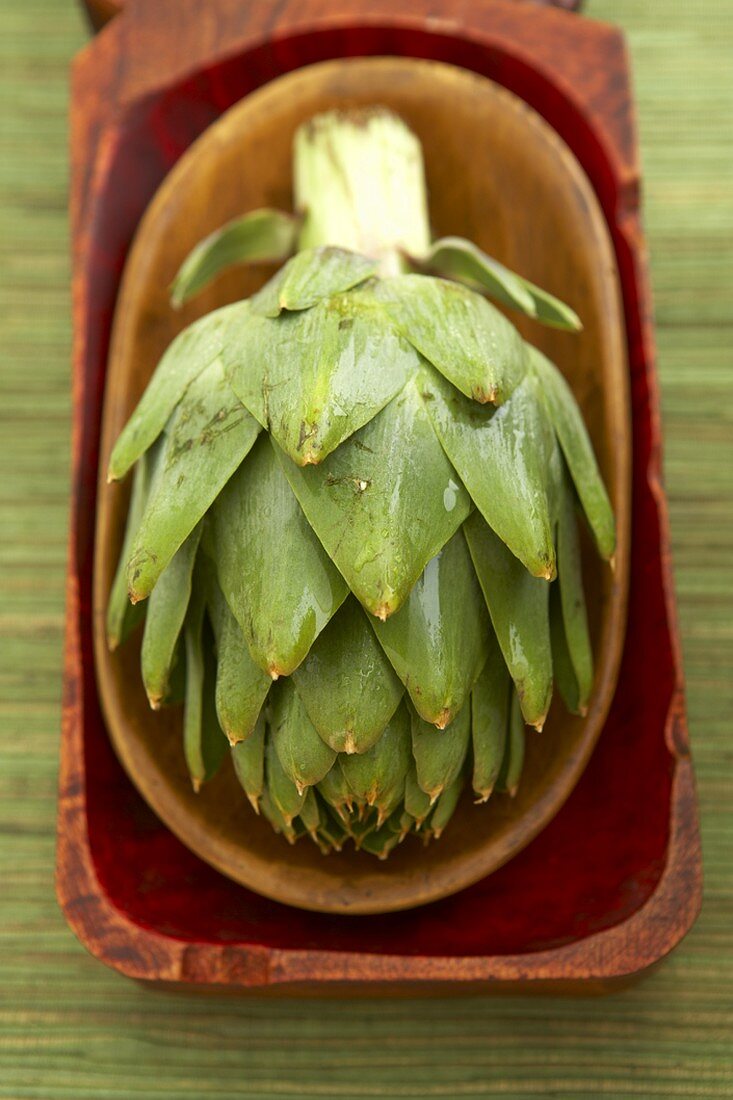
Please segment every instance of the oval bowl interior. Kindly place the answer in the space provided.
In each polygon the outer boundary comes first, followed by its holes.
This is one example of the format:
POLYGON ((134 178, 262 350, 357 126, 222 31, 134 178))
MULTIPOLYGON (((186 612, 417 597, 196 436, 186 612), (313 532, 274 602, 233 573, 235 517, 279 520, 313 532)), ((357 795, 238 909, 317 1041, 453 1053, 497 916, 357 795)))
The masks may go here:
POLYGON ((94 578, 96 668, 106 720, 117 754, 139 791, 164 822, 202 858, 243 885, 284 903, 334 913, 376 913, 416 906, 453 893, 495 870, 530 842, 560 808, 577 781, 602 728, 614 690, 623 639, 629 555, 630 441, 626 348, 615 260, 605 221, 587 177, 557 134, 520 100, 485 78, 442 64, 396 57, 326 62, 285 75, 234 106, 192 145, 163 183, 142 220, 125 271, 116 313, 105 393, 94 578), (166 291, 183 258, 197 241, 232 217, 260 206, 291 207, 291 142, 297 125, 331 106, 383 103, 400 113, 419 136, 425 155, 434 234, 467 236, 515 270, 569 302, 584 320, 579 336, 548 329, 513 314, 511 318, 525 337, 543 349, 564 371, 583 410, 617 516, 618 544, 614 571, 599 561, 585 538, 584 574, 596 663, 594 695, 586 718, 570 716, 555 702, 542 734, 528 730, 525 769, 517 797, 498 796, 479 807, 466 795, 442 838, 426 847, 411 837, 382 862, 353 849, 324 857, 306 839, 292 848, 249 808, 228 761, 219 776, 196 796, 188 779, 182 754, 179 711, 153 713, 147 704, 139 674, 139 637, 110 654, 104 638, 105 608, 121 542, 130 484, 107 485, 104 474, 111 445, 134 407, 165 347, 184 326, 214 307, 253 293, 274 270, 263 266, 229 271, 179 313, 170 308, 166 291))

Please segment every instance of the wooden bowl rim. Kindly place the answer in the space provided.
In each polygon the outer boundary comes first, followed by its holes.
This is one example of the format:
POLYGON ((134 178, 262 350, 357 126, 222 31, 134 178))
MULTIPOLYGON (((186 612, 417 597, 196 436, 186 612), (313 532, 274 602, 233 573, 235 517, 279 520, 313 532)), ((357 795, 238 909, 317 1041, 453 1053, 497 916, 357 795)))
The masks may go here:
MULTIPOLYGON (((311 873, 284 874, 281 864, 273 867, 253 851, 214 835, 188 811, 180 796, 153 767, 137 739, 126 737, 110 706, 111 666, 103 629, 106 594, 98 562, 109 506, 105 470, 113 439, 105 391, 95 551, 94 588, 94 627, 95 665, 103 713, 113 746, 128 776, 151 807, 179 839, 214 868, 252 890, 283 903, 319 912, 346 914, 374 914, 412 908, 449 896, 493 872, 523 849, 559 811, 576 784, 600 734, 613 696, 623 644, 628 582, 630 526, 630 452, 628 427, 619 443, 615 460, 616 490, 614 497, 618 537, 612 597, 598 649, 607 653, 580 740, 562 772, 532 806, 532 812, 515 822, 502 844, 490 835, 480 849, 462 855, 429 879, 419 874, 400 893, 394 880, 389 882, 389 897, 376 886, 364 895, 351 883, 344 894, 343 883, 302 886, 311 873)), ((605 387, 604 400, 614 411, 614 424, 628 426, 629 393, 625 335, 617 268, 608 228, 592 186, 576 158, 556 132, 525 102, 488 78, 443 62, 403 57, 371 57, 324 61, 292 71, 261 87, 231 107, 190 146, 163 181, 140 221, 123 276, 114 319, 107 373, 124 343, 130 284, 144 249, 148 226, 161 215, 186 174, 195 171, 197 160, 229 131, 241 127, 240 117, 264 108, 270 98, 296 94, 298 84, 315 73, 363 69, 375 73, 393 68, 421 71, 426 80, 442 82, 459 93, 461 87, 481 85, 502 102, 504 111, 513 112, 519 125, 533 129, 540 140, 549 143, 582 194, 615 305, 615 319, 605 330, 616 345, 615 388, 605 387)), ((324 860, 323 878, 328 880, 328 860, 324 860)), ((365 878, 375 867, 364 864, 365 878)))

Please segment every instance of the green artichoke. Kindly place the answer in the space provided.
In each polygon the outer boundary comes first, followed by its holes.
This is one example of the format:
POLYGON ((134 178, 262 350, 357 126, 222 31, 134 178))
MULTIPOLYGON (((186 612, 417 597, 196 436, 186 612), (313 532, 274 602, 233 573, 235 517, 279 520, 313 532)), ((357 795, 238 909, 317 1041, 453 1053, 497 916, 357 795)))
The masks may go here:
POLYGON ((230 262, 290 259, 256 295, 203 316, 173 340, 114 448, 108 476, 120 480, 135 466, 127 529, 108 608, 108 643, 119 645, 143 615, 142 678, 152 707, 183 701, 183 749, 195 789, 214 775, 228 753, 250 804, 291 841, 307 833, 326 853, 351 837, 358 847, 383 858, 410 832, 439 837, 466 787, 480 800, 518 789, 524 753, 525 723, 542 729, 555 680, 568 708, 583 714, 592 688, 593 670, 580 567, 576 513, 582 510, 602 557, 611 559, 615 540, 613 515, 578 407, 561 374, 484 295, 548 324, 577 330, 581 323, 568 307, 457 237, 430 243, 421 150, 417 139, 394 114, 377 109, 318 116, 298 131, 294 152, 296 216, 260 210, 228 225, 202 242, 186 260, 172 288, 173 303, 185 301, 230 262))

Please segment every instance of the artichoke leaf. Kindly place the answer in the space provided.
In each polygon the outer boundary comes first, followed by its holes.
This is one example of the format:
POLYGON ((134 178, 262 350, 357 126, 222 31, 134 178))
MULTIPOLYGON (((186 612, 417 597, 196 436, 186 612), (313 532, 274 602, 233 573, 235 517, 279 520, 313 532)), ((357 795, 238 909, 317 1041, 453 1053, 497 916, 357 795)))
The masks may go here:
POLYGON ((382 279, 374 288, 374 296, 383 303, 394 323, 419 352, 455 387, 475 402, 501 405, 509 396, 526 374, 527 360, 524 343, 515 327, 480 294, 454 282, 429 276, 409 274, 382 279))
POLYGON ((284 771, 295 785, 299 793, 317 783, 327 775, 336 760, 336 754, 322 739, 311 721, 291 679, 287 678, 273 689, 273 702, 270 723, 270 736, 284 771))
POLYGON ((406 777, 404 803, 406 812, 410 815, 415 822, 415 828, 419 829, 429 815, 432 805, 430 795, 423 790, 418 781, 416 764, 413 759, 406 777))
POLYGON ((461 281, 479 287, 505 306, 518 309, 533 318, 536 314, 533 298, 523 285, 522 279, 485 253, 471 241, 456 236, 449 236, 434 241, 427 253, 418 258, 411 258, 412 264, 420 270, 427 270, 437 275, 461 281))
POLYGON ((277 318, 284 311, 302 311, 310 309, 322 300, 347 291, 363 282, 377 271, 378 262, 353 251, 331 246, 321 246, 300 251, 283 266, 251 300, 253 310, 264 317, 277 318))
POLYGON ((117 567, 110 591, 107 610, 106 627, 107 639, 110 650, 114 650, 123 643, 145 615, 145 604, 131 604, 129 596, 127 578, 127 566, 137 532, 149 497, 162 447, 161 438, 150 449, 143 454, 135 467, 124 535, 117 567))
POLYGON ((307 789, 305 799, 299 815, 299 820, 312 838, 317 839, 321 823, 322 814, 315 791, 312 787, 307 789))
POLYGON ((219 585, 212 562, 207 593, 207 605, 215 636, 217 657, 216 706, 220 724, 232 746, 250 737, 255 729, 272 680, 251 658, 241 627, 229 607, 219 585))
POLYGON ((184 755, 194 790, 198 792, 203 784, 216 774, 226 754, 227 742, 217 720, 215 704, 215 661, 210 629, 206 621, 202 586, 194 580, 192 597, 184 627, 184 639, 186 663, 186 675, 183 740, 184 755))
POLYGON ((117 440, 110 458, 107 480, 113 481, 122 479, 140 456, 149 448, 164 429, 172 413, 192 383, 215 362, 222 350, 241 328, 245 328, 250 304, 245 301, 223 307, 204 316, 183 330, 171 343, 160 360, 144 393, 117 440))
POLYGON ((423 719, 442 728, 448 725, 462 708, 486 660, 489 619, 464 536, 460 529, 429 562, 413 587, 404 606, 384 622, 374 621, 373 626, 383 650, 408 691, 414 707, 423 719))
POLYGON ((379 860, 386 860, 390 852, 400 843, 403 835, 401 831, 395 828, 390 819, 386 821, 378 827, 365 834, 359 841, 359 848, 364 851, 376 856, 379 860))
POLYGON ((128 568, 128 580, 131 598, 136 601, 147 597, 170 560, 216 498, 223 487, 251 449, 260 430, 256 421, 243 407, 226 382, 221 361, 216 359, 189 387, 174 413, 166 431, 159 471, 134 542, 128 568))
POLYGON ((552 654, 549 627, 549 599, 550 585, 543 579, 532 576, 477 512, 473 513, 464 527, 469 548, 502 654, 516 687, 526 721, 540 729, 544 723, 551 700, 553 679, 552 654))
POLYGON ((446 788, 438 798, 429 819, 428 826, 434 840, 439 838, 456 810, 459 800, 464 788, 463 776, 459 774, 452 784, 446 788))
POLYGON ((451 236, 434 241, 427 253, 411 261, 420 269, 425 269, 475 285, 505 306, 519 310, 528 316, 550 326, 577 331, 582 328, 581 322, 574 310, 557 298, 509 269, 498 261, 488 255, 472 242, 462 238, 451 236))
POLYGON ((264 208, 234 219, 214 231, 196 245, 183 262, 170 288, 170 302, 176 309, 201 290, 224 269, 238 263, 271 262, 284 259, 290 255, 295 247, 299 223, 299 218, 279 210, 264 208))
POLYGON ((299 814, 304 805, 306 793, 305 789, 299 791, 296 786, 283 767, 275 747, 271 728, 267 728, 265 744, 265 789, 270 801, 282 816, 288 826, 292 826, 294 820, 299 814))
POLYGON ((295 464, 304 465, 318 463, 369 421, 401 390, 420 365, 417 353, 395 330, 380 307, 369 300, 358 306, 356 295, 340 295, 323 301, 310 310, 273 319, 253 317, 227 352, 228 371, 234 389, 244 405, 270 433, 295 464))
POLYGON ((449 726, 442 730, 423 720, 416 713, 412 713, 412 751, 416 767, 418 784, 434 804, 444 791, 459 778, 468 751, 471 734, 471 707, 466 705, 449 726))
POLYGON ((347 822, 352 812, 355 798, 353 791, 349 785, 337 758, 332 768, 317 785, 317 791, 327 805, 337 816, 340 822, 347 822))
POLYGON ((318 840, 322 851, 334 850, 338 852, 342 851, 343 843, 348 835, 342 823, 334 819, 319 801, 320 821, 318 832, 318 840))
POLYGON ((251 735, 245 741, 239 741, 232 746, 231 753, 235 774, 254 810, 259 814, 259 802, 264 790, 264 754, 266 727, 264 711, 261 711, 251 735))
POLYGON ((492 630, 489 653, 485 666, 473 689, 471 704, 473 762, 472 785, 478 802, 485 802, 490 796, 496 783, 503 761, 508 722, 511 680, 505 661, 492 630))
POLYGON ((253 661, 273 678, 291 673, 306 656, 316 638, 349 593, 347 586, 314 534, 275 456, 276 447, 263 433, 249 457, 220 493, 212 510, 212 536, 220 585, 229 606, 243 630, 253 661))
POLYGON ((157 710, 168 694, 171 671, 173 666, 177 643, 182 629, 191 593, 193 571, 201 535, 200 523, 186 539, 161 574, 149 598, 141 652, 142 678, 151 707, 157 710))
POLYGON ((496 789, 508 793, 512 798, 516 795, 524 763, 526 734, 519 700, 515 691, 510 702, 508 727, 504 757, 500 773, 497 780, 496 789))
POLYGON ((372 421, 344 443, 320 465, 301 469, 280 452, 281 465, 314 531, 358 599, 375 616, 384 620, 401 606, 426 565, 459 528, 471 508, 469 497, 440 445, 413 379, 404 388, 372 421))
POLYGON ((558 584, 553 584, 550 596, 550 630, 552 646, 554 680, 560 695, 568 711, 574 714, 585 714, 586 710, 581 708, 578 682, 566 639, 559 588, 558 584))
POLYGON ((526 279, 522 279, 523 286, 533 298, 536 319, 541 323, 547 326, 576 332, 581 331, 583 327, 581 319, 575 311, 567 304, 547 291, 526 279))
POLYGON ((553 521, 555 472, 552 460, 555 436, 537 394, 533 377, 526 377, 503 406, 497 409, 483 407, 468 401, 426 365, 420 377, 420 390, 425 406, 445 451, 475 504, 487 522, 533 575, 550 579, 556 574, 553 521))
POLYGON ((403 687, 375 637, 365 613, 355 598, 349 597, 316 640, 307 657, 292 675, 300 697, 311 721, 324 741, 336 752, 359 753, 366 751, 376 742, 395 711, 403 695, 403 687))
POLYGON ((582 713, 586 712, 593 684, 593 659, 582 578, 582 566, 573 492, 566 479, 564 492, 561 497, 557 527, 558 585, 562 617, 563 631, 568 653, 575 676, 578 697, 575 709, 582 713))
POLYGON ((410 717, 405 705, 399 707, 375 745, 363 754, 341 755, 338 760, 344 776, 356 799, 364 802, 378 811, 392 810, 395 801, 404 796, 405 782, 410 763, 410 717))
POLYGON ((263 816, 270 824, 274 831, 283 836, 292 846, 305 830, 298 818, 289 820, 285 817, 274 799, 268 786, 266 784, 259 800, 259 806, 263 816))
POLYGON ((616 543, 614 516, 587 430, 572 390, 556 366, 535 348, 528 346, 532 370, 537 379, 538 389, 555 431, 589 525, 601 556, 606 559, 612 558, 616 543))

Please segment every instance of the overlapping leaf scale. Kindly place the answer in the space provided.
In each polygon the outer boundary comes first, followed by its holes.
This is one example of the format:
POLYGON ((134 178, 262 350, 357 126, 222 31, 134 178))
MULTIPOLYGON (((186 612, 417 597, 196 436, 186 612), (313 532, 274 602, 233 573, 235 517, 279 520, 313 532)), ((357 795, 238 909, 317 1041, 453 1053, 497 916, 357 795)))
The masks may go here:
POLYGON ((572 709, 585 713, 593 685, 593 662, 582 577, 582 567, 573 490, 565 477, 559 506, 557 528, 558 584, 563 633, 577 688, 577 699, 572 709))
POLYGON ((612 508, 598 466, 594 451, 581 413, 570 388, 560 372, 540 351, 528 345, 531 368, 538 381, 537 390, 552 422, 573 481, 601 556, 607 559, 612 557, 615 549, 615 523, 612 508))
POLYGON ((212 562, 211 567, 212 576, 207 578, 207 606, 215 637, 217 661, 216 694, 216 708, 220 725, 232 745, 247 740, 254 732, 272 680, 253 660, 249 652, 241 626, 233 614, 222 592, 212 562))
POLYGON ((195 791, 216 774, 226 754, 227 742, 218 722, 215 705, 215 691, 216 665, 213 646, 205 613, 203 585, 197 583, 195 578, 189 607, 184 626, 184 641, 186 668, 183 734, 184 754, 189 774, 195 791))
POLYGON ((331 246, 303 249, 289 260, 250 301, 254 312, 266 317, 277 318, 284 311, 300 311, 308 309, 322 300, 347 291, 363 282, 376 272, 378 264, 375 260, 352 251, 331 246))
POLYGON ((414 706, 424 720, 443 728, 451 722, 464 705, 487 657, 487 637, 490 631, 489 619, 463 533, 459 530, 429 562, 413 587, 406 602, 399 611, 384 622, 374 621, 373 626, 380 643, 395 670, 407 689, 414 706))
POLYGON ((463 527, 477 576, 480 583, 503 656, 517 689, 526 721, 541 728, 547 715, 552 695, 553 672, 548 610, 550 586, 544 579, 532 576, 478 513, 474 512, 463 527))
POLYGON ((237 333, 245 324, 250 311, 249 301, 241 301, 213 311, 189 326, 174 339, 165 352, 139 402, 116 442, 111 455, 108 474, 109 480, 120 480, 161 433, 178 403, 188 388, 219 356, 224 347, 237 339, 237 333))
POLYGON ((578 683, 566 640, 559 586, 553 584, 550 596, 550 630, 552 649, 554 682, 567 710, 574 714, 581 713, 580 694, 578 683))
POLYGON ((317 783, 327 775, 336 760, 336 753, 325 743, 312 723, 291 679, 287 678, 276 685, 273 691, 270 725, 270 733, 281 765, 299 792, 317 783))
POLYGON ((202 528, 197 525, 175 554, 162 573, 149 598, 141 651, 141 670, 143 682, 151 707, 158 709, 167 694, 178 641, 183 625, 192 589, 192 579, 202 528))
POLYGON ((470 282, 479 286, 496 300, 509 307, 519 309, 529 316, 535 317, 536 312, 532 296, 523 286, 521 278, 487 255, 472 242, 455 236, 449 236, 434 241, 426 254, 415 261, 420 265, 442 276, 470 282))
POLYGON ((493 631, 490 630, 489 651, 484 668, 474 687, 471 698, 473 763, 472 786, 479 802, 485 802, 493 792, 503 761, 508 727, 511 680, 506 664, 493 631))
POLYGON ((428 561, 445 545, 467 516, 471 506, 469 497, 439 443, 414 378, 383 410, 316 467, 299 468, 281 453, 281 465, 315 533, 359 600, 374 615, 384 620, 403 604, 428 561))
POLYGON ((276 749, 270 728, 267 728, 265 744, 265 788, 263 792, 268 797, 260 802, 263 810, 267 814, 266 806, 268 802, 281 814, 287 826, 292 826, 294 820, 299 814, 305 802, 306 788, 298 789, 283 767, 276 749))
POLYGON ((135 468, 124 534, 117 567, 110 591, 107 610, 106 627, 108 645, 112 651, 123 643, 145 615, 145 604, 131 604, 129 597, 127 577, 127 566, 137 532, 149 498, 164 441, 160 437, 157 442, 141 456, 135 468))
POLYGON ((426 364, 420 374, 419 389, 425 407, 446 454, 478 509, 492 528, 533 575, 549 579, 556 574, 553 513, 555 498, 555 467, 552 460, 555 441, 553 429, 538 398, 535 379, 527 374, 504 405, 496 409, 482 406, 467 399, 426 364))
POLYGON ((504 316, 481 295, 455 282, 423 275, 399 275, 381 280, 374 288, 373 295, 383 303, 394 323, 413 345, 437 370, 466 396, 480 403, 503 404, 526 374, 527 365, 525 346, 518 332, 504 316))
POLYGON ((469 748, 471 736, 471 708, 467 705, 459 713, 451 724, 443 731, 424 721, 416 714, 412 713, 412 750, 416 768, 418 784, 434 803, 442 793, 454 783, 461 773, 469 748))
POLYGON ((160 463, 153 488, 134 541, 128 567, 128 584, 133 601, 147 597, 171 558, 205 513, 252 447, 260 429, 259 425, 241 404, 226 381, 221 360, 217 359, 189 385, 176 408, 166 429, 160 463))
POLYGON ((272 319, 254 316, 239 336, 237 344, 227 350, 231 384, 244 405, 270 433, 294 462, 304 465, 320 462, 347 438, 373 418, 403 387, 418 367, 418 356, 409 343, 397 333, 382 310, 373 303, 358 309, 355 296, 346 294, 323 300, 310 309, 272 319))
POLYGON ((224 488, 211 511, 213 543, 219 581, 227 601, 244 632, 253 660, 272 677, 291 674, 306 656, 318 635, 347 596, 348 587, 327 555, 303 513, 275 455, 276 445, 263 433, 247 459, 224 488))
POLYGON ((440 274, 466 281, 479 287, 505 306, 519 309, 527 315, 543 323, 554 327, 576 331, 582 328, 580 320, 574 310, 563 302, 521 276, 513 272, 478 248, 473 242, 457 237, 447 237, 434 242, 428 252, 417 261, 421 266, 433 269, 440 274))
POLYGON ((293 673, 293 679, 308 716, 322 738, 336 752, 365 752, 376 742, 399 704, 404 690, 378 642, 363 610, 356 599, 349 597, 316 640, 306 659, 293 673))
POLYGON ((398 708, 379 739, 366 753, 348 755, 342 754, 339 758, 340 767, 356 799, 376 808, 380 819, 385 820, 403 800, 406 777, 410 766, 411 748, 410 716, 404 703, 398 708))
POLYGON ((513 691, 510 703, 510 709, 507 738, 502 766, 497 780, 496 789, 509 794, 513 797, 516 793, 524 764, 526 741, 526 729, 522 715, 520 702, 517 693, 513 691))

